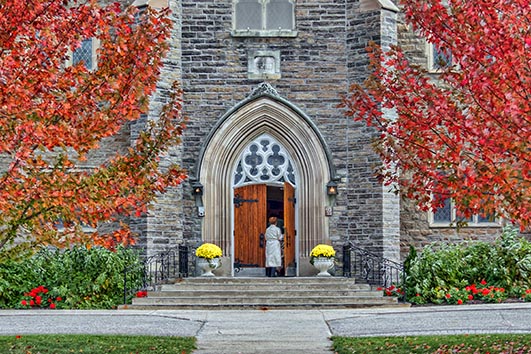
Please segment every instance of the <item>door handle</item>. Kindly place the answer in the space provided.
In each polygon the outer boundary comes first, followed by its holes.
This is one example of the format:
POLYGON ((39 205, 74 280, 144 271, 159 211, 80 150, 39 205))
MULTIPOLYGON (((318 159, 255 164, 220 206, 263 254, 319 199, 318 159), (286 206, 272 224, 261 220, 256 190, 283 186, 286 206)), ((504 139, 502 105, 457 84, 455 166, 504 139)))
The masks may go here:
POLYGON ((260 242, 259 240, 259 244, 260 248, 264 248, 265 237, 263 233, 260 233, 259 238, 260 242))

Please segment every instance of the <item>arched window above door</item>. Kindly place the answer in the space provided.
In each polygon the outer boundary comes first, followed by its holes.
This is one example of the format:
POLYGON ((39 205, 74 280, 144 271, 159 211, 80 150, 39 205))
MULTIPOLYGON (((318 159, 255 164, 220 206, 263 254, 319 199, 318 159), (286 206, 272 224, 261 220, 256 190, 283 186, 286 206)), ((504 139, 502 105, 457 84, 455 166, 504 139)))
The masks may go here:
POLYGON ((234 172, 233 186, 236 187, 248 184, 258 183, 289 182, 294 186, 296 183, 296 176, 291 159, 281 144, 269 135, 263 134, 248 145, 243 151, 237 162, 234 172))

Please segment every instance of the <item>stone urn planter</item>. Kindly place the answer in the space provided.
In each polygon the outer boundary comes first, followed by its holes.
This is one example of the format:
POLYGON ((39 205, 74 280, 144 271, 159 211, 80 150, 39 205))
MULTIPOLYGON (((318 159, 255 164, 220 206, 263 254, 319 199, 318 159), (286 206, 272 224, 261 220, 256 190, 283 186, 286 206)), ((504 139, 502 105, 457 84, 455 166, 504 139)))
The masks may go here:
POLYGON ((313 266, 319 270, 318 277, 329 277, 332 275, 328 272, 334 265, 334 261, 335 251, 332 246, 324 244, 319 244, 313 248, 310 254, 310 262, 313 266))
POLYGON ((209 243, 205 243, 200 246, 196 249, 197 263, 198 267, 203 270, 203 274, 200 276, 211 277, 216 276, 211 272, 221 266, 221 261, 219 257, 223 256, 221 248, 216 245, 209 243))
POLYGON ((320 277, 329 277, 332 275, 327 271, 330 270, 334 265, 334 258, 332 257, 314 257, 313 260, 313 266, 318 269, 319 273, 315 276, 320 277))
POLYGON ((218 258, 209 259, 205 258, 199 257, 197 261, 198 267, 204 272, 200 275, 206 277, 213 277, 215 276, 213 272, 212 271, 221 267, 221 260, 218 258))

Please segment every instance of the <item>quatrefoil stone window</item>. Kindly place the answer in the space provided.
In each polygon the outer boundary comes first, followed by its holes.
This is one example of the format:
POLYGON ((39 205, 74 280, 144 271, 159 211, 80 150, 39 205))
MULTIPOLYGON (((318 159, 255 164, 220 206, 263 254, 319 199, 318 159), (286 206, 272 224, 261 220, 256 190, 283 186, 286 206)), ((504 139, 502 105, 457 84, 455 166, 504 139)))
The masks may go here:
POLYGON ((236 167, 234 174, 234 187, 248 184, 259 183, 289 182, 294 185, 296 180, 293 165, 289 156, 280 143, 270 136, 265 134, 256 139, 247 146, 242 153, 236 167))

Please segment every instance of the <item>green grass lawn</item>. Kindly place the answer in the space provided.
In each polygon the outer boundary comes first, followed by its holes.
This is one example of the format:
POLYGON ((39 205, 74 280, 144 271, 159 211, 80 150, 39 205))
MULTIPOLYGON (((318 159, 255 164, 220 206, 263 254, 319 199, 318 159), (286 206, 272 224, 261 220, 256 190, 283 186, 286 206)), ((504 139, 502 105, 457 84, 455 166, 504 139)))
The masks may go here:
POLYGON ((406 354, 415 353, 478 353, 510 353, 514 354, 521 353, 531 353, 531 335, 511 334, 498 334, 496 335, 468 335, 434 336, 394 337, 362 337, 358 338, 346 337, 332 337, 334 349, 339 354, 362 353, 402 353, 406 354))
POLYGON ((26 354, 29 353, 38 354, 51 353, 55 354, 70 353, 82 353, 86 354, 107 353, 131 353, 136 354, 147 353, 158 354, 162 353, 173 354, 185 354, 192 353, 196 343, 195 339, 190 337, 136 336, 106 335, 57 335, 40 335, 0 336, 0 353, 26 354))

